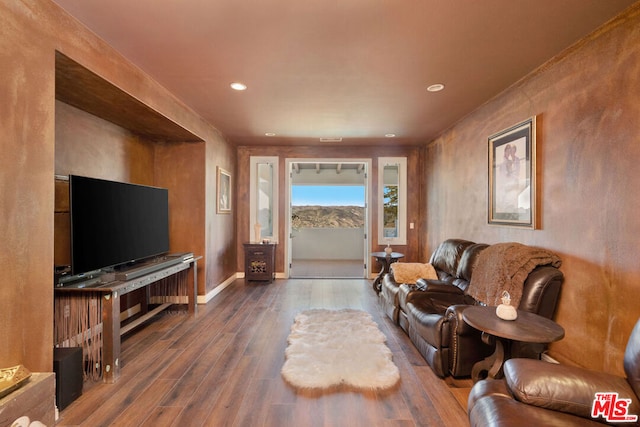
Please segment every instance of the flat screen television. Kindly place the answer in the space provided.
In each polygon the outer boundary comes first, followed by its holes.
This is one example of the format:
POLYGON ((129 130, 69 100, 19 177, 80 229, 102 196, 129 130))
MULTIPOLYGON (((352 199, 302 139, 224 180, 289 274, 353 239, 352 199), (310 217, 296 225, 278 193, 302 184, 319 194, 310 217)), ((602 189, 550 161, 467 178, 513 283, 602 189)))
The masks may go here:
POLYGON ((117 266, 125 265, 169 252, 169 222, 168 193, 167 189, 71 175, 70 180, 71 257, 71 270, 74 275, 117 266))

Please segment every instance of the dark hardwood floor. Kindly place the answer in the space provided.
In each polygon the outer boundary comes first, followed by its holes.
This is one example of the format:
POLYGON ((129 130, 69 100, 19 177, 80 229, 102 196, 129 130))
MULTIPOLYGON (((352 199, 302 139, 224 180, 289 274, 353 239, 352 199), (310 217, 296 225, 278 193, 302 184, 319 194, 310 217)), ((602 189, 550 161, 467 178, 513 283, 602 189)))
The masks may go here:
POLYGON ((270 284, 246 283, 242 279, 235 282, 207 304, 199 306, 197 316, 164 312, 122 339, 121 378, 116 384, 85 383, 83 395, 61 412, 57 426, 296 426, 467 426, 466 401, 471 384, 470 380, 443 380, 436 377, 401 329, 393 324, 381 311, 370 281, 362 279, 303 279, 277 280, 270 284), (290 328, 296 313, 309 308, 356 308, 369 312, 384 333, 401 375, 400 385, 385 392, 336 390, 330 392, 296 391, 283 381, 280 374, 290 328))

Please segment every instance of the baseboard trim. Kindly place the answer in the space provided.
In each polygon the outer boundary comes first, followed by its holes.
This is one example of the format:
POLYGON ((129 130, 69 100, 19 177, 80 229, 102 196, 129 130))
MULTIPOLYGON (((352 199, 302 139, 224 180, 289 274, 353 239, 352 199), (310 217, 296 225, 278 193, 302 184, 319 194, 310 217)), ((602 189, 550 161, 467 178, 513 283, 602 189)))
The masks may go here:
POLYGON ((237 273, 233 274, 228 278, 206 294, 197 296, 197 304, 205 304, 208 302, 230 285, 237 279, 237 273))

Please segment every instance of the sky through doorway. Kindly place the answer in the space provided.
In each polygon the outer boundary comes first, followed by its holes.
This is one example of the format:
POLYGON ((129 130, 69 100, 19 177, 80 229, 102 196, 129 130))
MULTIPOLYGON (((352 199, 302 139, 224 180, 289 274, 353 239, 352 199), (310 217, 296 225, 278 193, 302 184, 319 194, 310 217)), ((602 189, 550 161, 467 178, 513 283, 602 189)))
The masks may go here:
POLYGON ((292 206, 310 206, 314 205, 325 206, 364 206, 365 190, 365 186, 332 185, 334 186, 314 185, 292 185, 292 206))

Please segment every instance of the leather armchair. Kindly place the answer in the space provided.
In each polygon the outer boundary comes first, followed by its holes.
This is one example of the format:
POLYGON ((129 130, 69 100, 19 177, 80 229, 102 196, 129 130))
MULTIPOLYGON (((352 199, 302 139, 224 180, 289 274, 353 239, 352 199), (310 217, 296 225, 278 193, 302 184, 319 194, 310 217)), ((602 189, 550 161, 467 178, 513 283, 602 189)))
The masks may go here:
POLYGON ((520 426, 525 419, 529 425, 563 425, 572 426, 599 425, 608 421, 606 415, 629 416, 636 416, 636 420, 623 425, 640 425, 640 333, 640 319, 634 327, 626 347, 623 365, 626 378, 618 376, 571 366, 566 366, 528 359, 511 359, 504 364, 504 378, 499 380, 481 380, 473 386, 468 401, 468 413, 471 426, 520 426), (609 412, 609 408, 613 409, 613 401, 605 401, 600 405, 595 418, 591 414, 596 393, 616 393, 617 413, 609 412))

